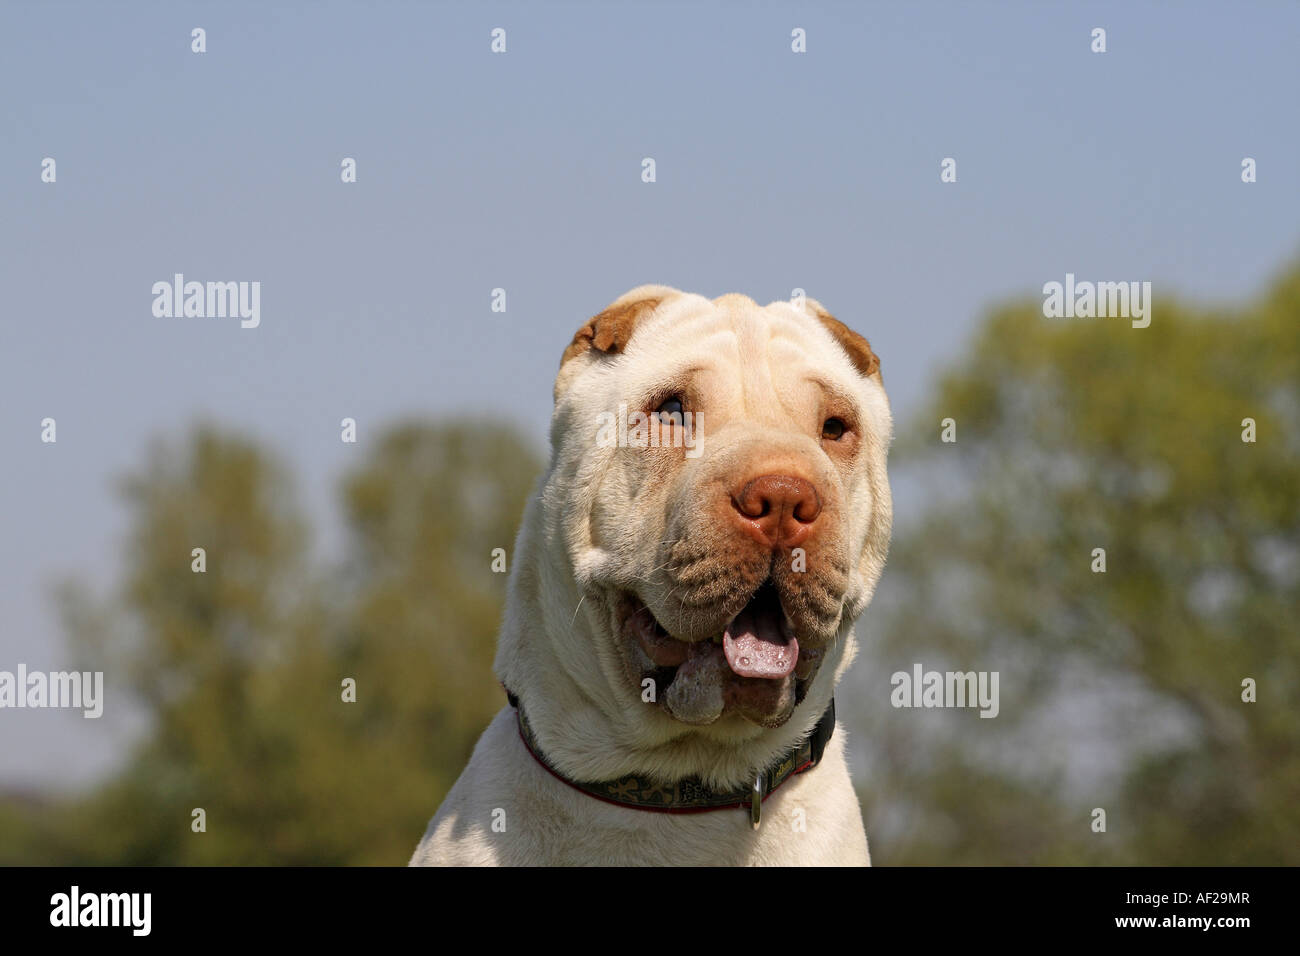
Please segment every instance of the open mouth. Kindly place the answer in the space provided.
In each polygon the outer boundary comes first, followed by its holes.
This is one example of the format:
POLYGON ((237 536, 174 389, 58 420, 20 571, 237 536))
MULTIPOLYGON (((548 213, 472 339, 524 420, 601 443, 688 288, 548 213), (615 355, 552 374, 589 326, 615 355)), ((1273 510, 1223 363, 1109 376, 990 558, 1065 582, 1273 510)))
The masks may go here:
POLYGON ((642 656, 641 679, 652 678, 656 687, 656 699, 676 718, 690 724, 710 724, 728 710, 734 711, 755 723, 771 728, 783 724, 803 697, 822 655, 820 650, 802 649, 790 626, 775 587, 768 581, 759 587, 745 607, 712 639, 686 642, 673 637, 639 601, 625 626, 642 656))

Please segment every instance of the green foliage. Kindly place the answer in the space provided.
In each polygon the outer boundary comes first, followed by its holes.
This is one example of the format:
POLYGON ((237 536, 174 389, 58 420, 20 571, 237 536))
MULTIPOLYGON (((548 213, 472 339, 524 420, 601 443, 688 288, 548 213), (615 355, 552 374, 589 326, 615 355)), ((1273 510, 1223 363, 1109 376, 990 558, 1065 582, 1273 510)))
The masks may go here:
POLYGON ((878 712, 875 786, 863 794, 873 816, 895 822, 872 834, 881 862, 1227 864, 1300 863, 1300 656, 1295 645, 1300 593, 1300 268, 1295 267, 1261 301, 1239 311, 1199 310, 1158 297, 1151 327, 1137 330, 1121 319, 1044 319, 1038 301, 996 311, 896 450, 893 479, 922 485, 929 508, 920 522, 897 535, 882 590, 891 608, 875 651, 886 674, 920 660, 927 668, 1001 671, 1001 714, 995 719, 888 709, 878 712), (939 420, 956 419, 957 443, 939 442, 939 420), (1258 682, 1258 703, 1243 703, 1241 681, 1249 676, 1258 682), (1089 830, 1093 807, 1107 810, 1107 834, 1089 830), (1106 573, 1091 571, 1094 548, 1106 549, 1106 573), (1257 422, 1257 442, 1242 442, 1244 418, 1257 422))
POLYGON ((435 807, 462 769, 476 738, 504 701, 490 671, 506 576, 490 572, 491 549, 509 548, 539 463, 517 434, 496 424, 437 427, 410 424, 384 434, 371 458, 344 482, 345 556, 339 568, 313 569, 292 483, 267 454, 246 441, 201 427, 183 447, 160 445, 124 489, 132 514, 123 591, 101 606, 77 587, 66 587, 62 602, 77 658, 127 680, 152 720, 148 737, 126 767, 106 785, 76 800, 35 808, 8 807, 0 817, 0 840, 9 862, 151 864, 404 864, 435 807), (206 548, 207 572, 191 571, 191 548, 206 548), (191 832, 192 809, 206 811, 206 833, 191 832), (356 681, 356 703, 342 700, 343 678, 356 681))

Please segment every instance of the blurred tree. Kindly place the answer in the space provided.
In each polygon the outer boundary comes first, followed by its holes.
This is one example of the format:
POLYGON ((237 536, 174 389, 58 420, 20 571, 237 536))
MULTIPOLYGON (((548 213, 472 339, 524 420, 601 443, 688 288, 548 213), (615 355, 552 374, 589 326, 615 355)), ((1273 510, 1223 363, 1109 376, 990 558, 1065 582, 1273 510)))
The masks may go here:
POLYGON ((286 474, 253 444, 203 426, 183 448, 160 444, 124 487, 133 516, 123 592, 104 604, 72 584, 63 589, 62 605, 79 666, 105 670, 108 681, 128 685, 150 716, 150 733, 119 777, 72 803, 0 813, 0 831, 24 831, 2 851, 10 861, 157 864, 404 864, 439 801, 464 766, 475 739, 504 700, 490 670, 506 575, 491 572, 492 548, 509 549, 539 462, 518 435, 502 425, 471 423, 452 426, 402 425, 381 436, 370 459, 344 482, 347 552, 341 568, 317 573, 310 566, 305 527, 286 474), (206 573, 191 571, 191 549, 206 548, 206 573), (206 833, 191 832, 193 808, 206 812, 206 833), (356 703, 342 700, 345 677, 356 681, 356 703))
POLYGON ((1229 864, 1300 863, 1300 456, 1300 267, 1294 267, 1260 301, 1239 312, 1194 309, 1158 296, 1150 327, 1136 330, 1123 318, 1045 319, 1038 301, 995 312, 896 450, 892 476, 929 505, 922 520, 898 533, 881 590, 887 614, 869 621, 869 766, 862 795, 879 862, 1229 864), (889 707, 889 675, 918 661, 928 669, 1000 671, 1001 714, 981 720, 974 711, 917 711, 889 707), (955 418, 957 442, 941 443, 939 422, 955 418), (1258 703, 1242 702, 1244 678, 1258 682, 1258 703), (1107 833, 1091 832, 1092 810, 1106 810, 1107 833), (1243 418, 1255 420, 1257 441, 1243 442, 1243 418), (1096 548, 1105 548, 1106 572, 1092 571, 1096 548))

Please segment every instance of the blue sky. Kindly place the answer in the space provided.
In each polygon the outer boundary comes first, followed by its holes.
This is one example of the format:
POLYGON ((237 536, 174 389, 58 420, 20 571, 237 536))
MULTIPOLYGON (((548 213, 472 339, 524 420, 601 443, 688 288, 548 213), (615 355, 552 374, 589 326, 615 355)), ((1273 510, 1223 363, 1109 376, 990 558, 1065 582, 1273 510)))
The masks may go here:
MULTIPOLYGON (((1300 89, 1300 5, 1292 3, 334 4, 8 3, 0 13, 0 267, 7 307, 0 319, 0 514, 0 668, 58 669, 65 659, 48 586, 66 573, 109 586, 125 517, 110 483, 137 463, 150 436, 175 435, 201 415, 258 435, 297 471, 330 551, 333 486, 383 424, 406 414, 509 416, 543 445, 553 376, 565 343, 584 320, 631 286, 656 281, 711 295, 740 290, 765 303, 801 287, 873 342, 899 417, 916 408, 942 364, 956 359, 985 309, 1064 277, 1152 281, 1156 292, 1222 302, 1253 294, 1300 249, 1296 92, 1300 89), (150 286, 178 271, 193 279, 261 281, 262 326, 243 331, 236 320, 154 318, 150 286), (358 447, 338 441, 343 416, 361 423, 358 447), (58 419, 58 445, 39 443, 40 420, 58 419), (1259 183, 1240 183, 1241 157, 1258 159, 1259 183), (939 183, 939 162, 957 158, 958 183, 939 183), (489 53, 491 28, 506 28, 508 53, 489 53), (342 157, 358 160, 358 183, 340 183, 342 157), (492 288, 507 289, 508 313, 489 311, 492 288), (207 53, 190 53, 191 28, 207 30, 207 53), (807 54, 789 51, 793 27, 807 30, 807 54), (1108 53, 1089 51, 1095 26, 1107 29, 1108 53), (58 183, 39 181, 45 156, 56 158, 58 183), (656 159, 657 183, 640 182, 641 159, 656 159)), ((106 714, 99 722, 54 712, 0 712, 0 785, 83 781, 111 765, 131 731, 108 675, 106 714)))

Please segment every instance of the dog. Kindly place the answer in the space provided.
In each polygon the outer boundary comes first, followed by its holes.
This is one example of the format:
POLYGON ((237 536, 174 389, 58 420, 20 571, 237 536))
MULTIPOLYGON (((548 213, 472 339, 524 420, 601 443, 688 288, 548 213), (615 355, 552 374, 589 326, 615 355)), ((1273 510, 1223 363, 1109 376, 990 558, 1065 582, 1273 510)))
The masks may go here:
POLYGON ((844 757, 844 731, 835 725, 833 691, 857 651, 852 624, 868 605, 886 560, 893 511, 885 464, 894 426, 876 355, 868 343, 810 298, 760 305, 738 293, 711 299, 652 284, 628 291, 583 326, 564 352, 555 385, 549 465, 528 505, 516 543, 494 670, 508 697, 418 843, 411 865, 870 865, 867 838, 844 757))

